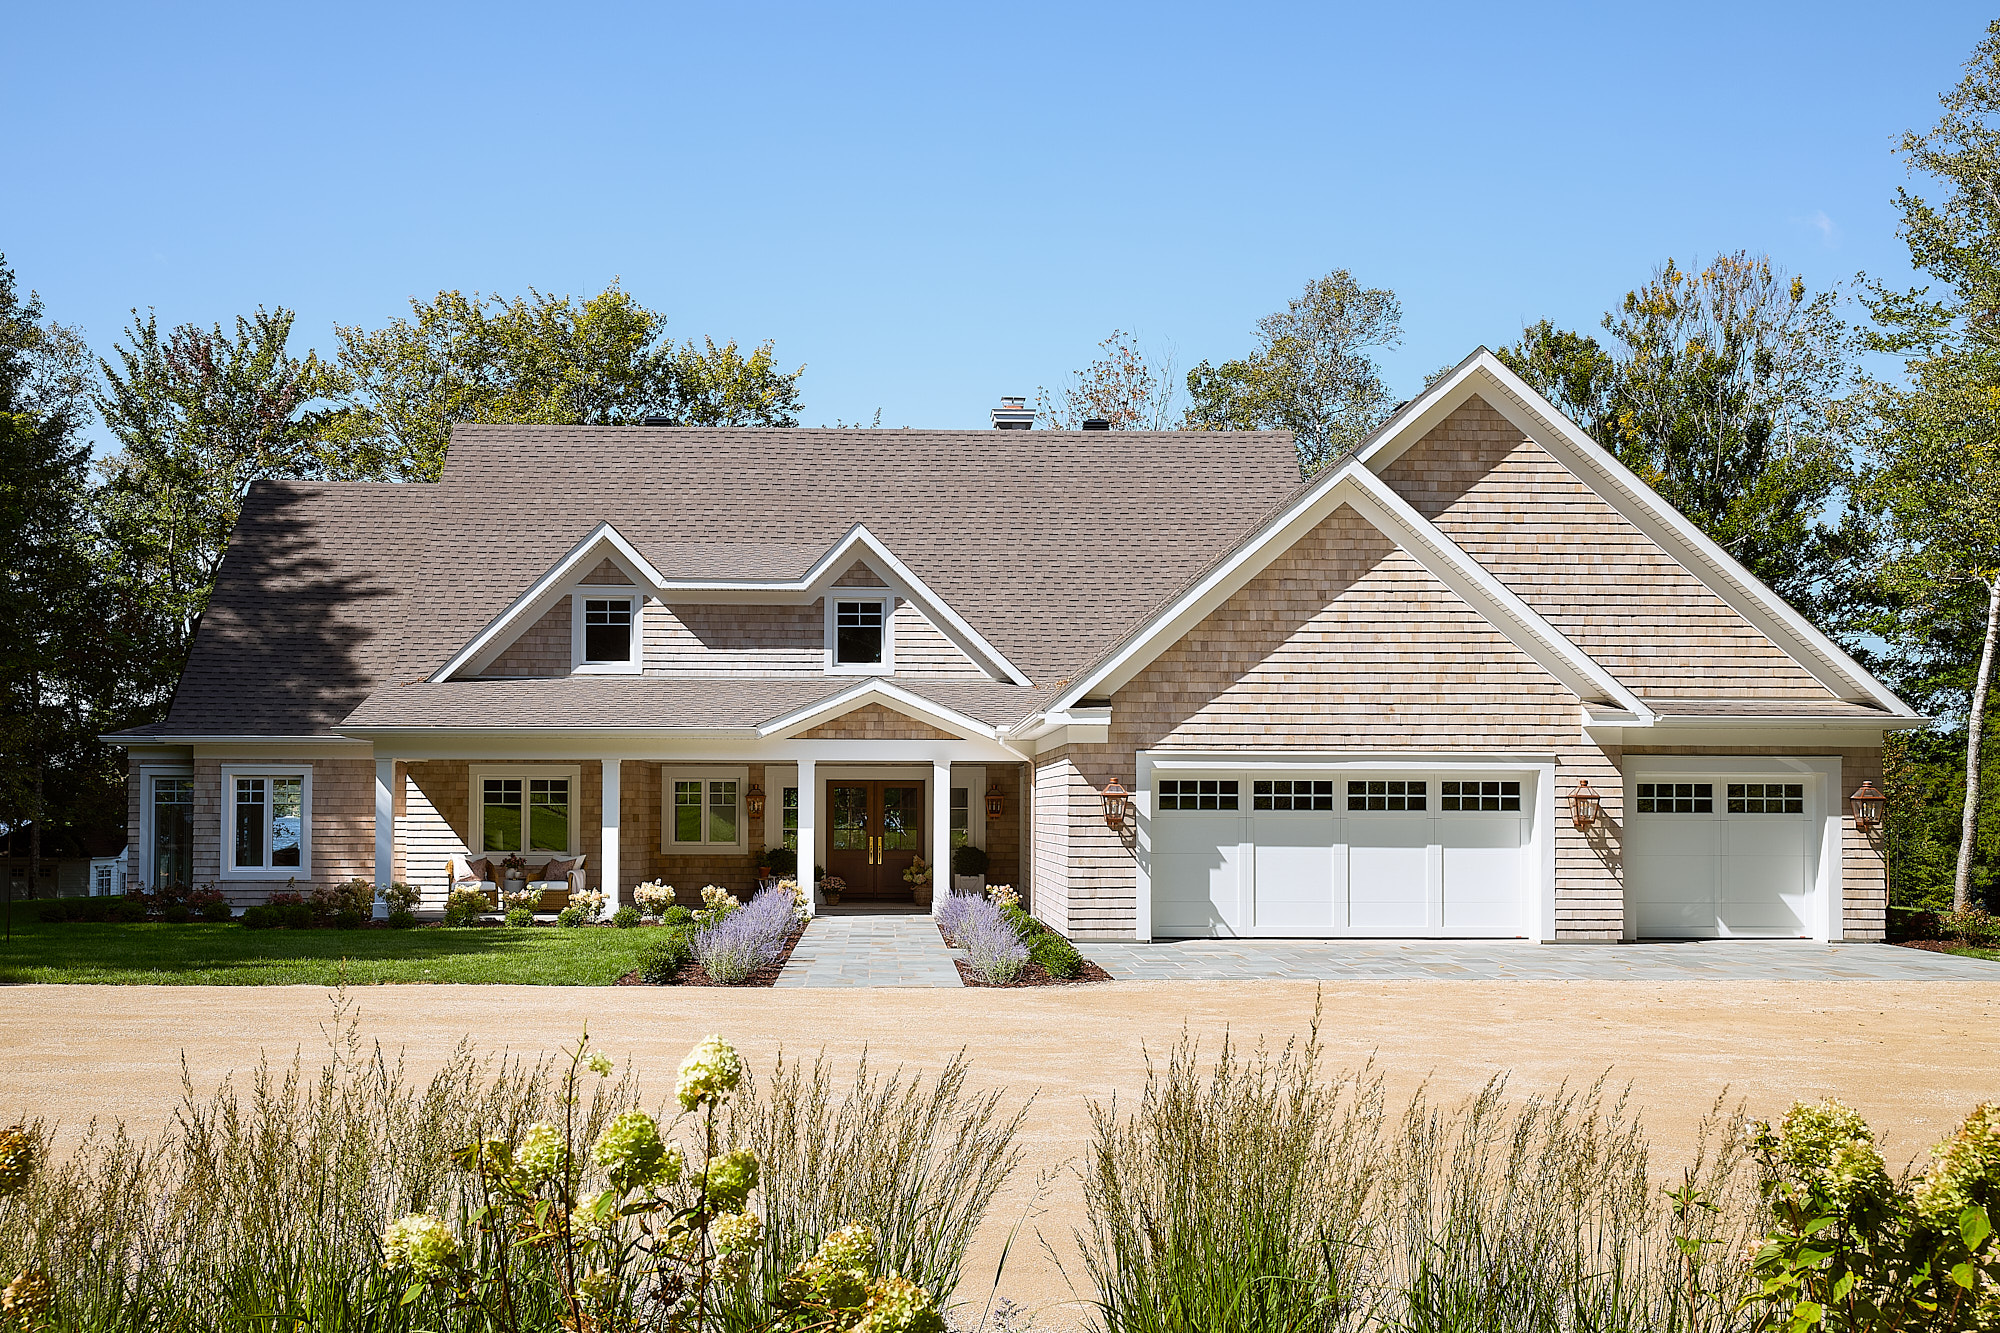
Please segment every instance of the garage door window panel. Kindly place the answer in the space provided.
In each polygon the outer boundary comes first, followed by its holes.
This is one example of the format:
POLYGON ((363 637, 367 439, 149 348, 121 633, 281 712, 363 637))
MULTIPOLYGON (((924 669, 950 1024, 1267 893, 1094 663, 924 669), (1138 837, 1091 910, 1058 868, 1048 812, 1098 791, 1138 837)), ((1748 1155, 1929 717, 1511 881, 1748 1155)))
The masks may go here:
POLYGON ((1727 811, 1731 814, 1804 814, 1804 789, 1802 784, 1756 783, 1735 783, 1727 785, 1727 811))
POLYGON ((1334 783, 1330 780, 1292 780, 1275 779, 1253 781, 1253 809, 1261 811, 1332 811, 1335 807, 1334 783))
POLYGON ((1449 813, 1487 812, 1492 813, 1521 812, 1521 782, 1504 781, 1445 781, 1441 783, 1440 805, 1442 811, 1449 813))
POLYGON ((1637 787, 1636 805, 1639 814, 1696 814, 1705 815, 1714 813, 1713 785, 1708 783, 1640 783, 1637 787))
POLYGON ((1234 811, 1239 809, 1240 785, 1238 781, 1209 779, 1185 780, 1164 780, 1159 783, 1159 808, 1163 811, 1234 811))
POLYGON ((1428 785, 1426 781, 1391 780, 1356 780, 1347 783, 1347 810, 1352 811, 1423 811, 1427 809, 1428 785))

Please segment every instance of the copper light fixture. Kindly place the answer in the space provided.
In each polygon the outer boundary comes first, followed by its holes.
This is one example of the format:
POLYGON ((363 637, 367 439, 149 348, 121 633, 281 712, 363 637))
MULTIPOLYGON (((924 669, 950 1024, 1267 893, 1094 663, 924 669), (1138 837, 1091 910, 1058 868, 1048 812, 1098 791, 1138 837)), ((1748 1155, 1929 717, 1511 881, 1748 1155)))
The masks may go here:
POLYGON ((988 788, 986 795, 986 815, 990 822, 1001 818, 1003 811, 1003 797, 997 788, 988 788))
POLYGON ((1595 825, 1601 817, 1600 795, 1591 789, 1586 779, 1580 779, 1577 786, 1568 798, 1572 806, 1573 826, 1580 831, 1586 831, 1595 825))
POLYGON ((1114 778, 1102 791, 1105 821, 1112 830, 1121 830, 1125 824, 1131 793, 1114 778))
POLYGON ((760 785, 752 785, 746 793, 746 803, 749 815, 753 817, 761 817, 765 803, 765 794, 760 785))
POLYGON ((1886 796, 1866 779, 1849 798, 1855 825, 1864 830, 1877 829, 1883 824, 1886 810, 1886 796))

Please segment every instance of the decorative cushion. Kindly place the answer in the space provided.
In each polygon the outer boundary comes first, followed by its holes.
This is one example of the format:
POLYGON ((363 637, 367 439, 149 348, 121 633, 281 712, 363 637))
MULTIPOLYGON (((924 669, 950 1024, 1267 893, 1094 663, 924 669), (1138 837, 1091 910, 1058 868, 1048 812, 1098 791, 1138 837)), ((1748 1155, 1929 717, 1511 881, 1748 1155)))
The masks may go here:
POLYGON ((566 880, 567 877, 577 866, 582 858, 568 860, 552 859, 539 871, 539 880, 544 881, 566 880))
POLYGON ((469 868, 473 878, 481 881, 496 882, 501 878, 498 869, 489 858, 481 858, 469 862, 469 868))

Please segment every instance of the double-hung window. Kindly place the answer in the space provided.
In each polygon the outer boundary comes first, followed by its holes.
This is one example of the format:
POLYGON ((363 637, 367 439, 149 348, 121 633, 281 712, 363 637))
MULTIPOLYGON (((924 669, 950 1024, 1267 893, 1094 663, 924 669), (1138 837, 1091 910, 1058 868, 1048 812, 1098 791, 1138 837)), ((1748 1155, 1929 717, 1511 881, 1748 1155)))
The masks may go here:
POLYGON ((602 590, 583 584, 573 592, 573 654, 575 671, 594 674, 637 673, 642 669, 641 624, 642 598, 635 592, 602 590))
MULTIPOLYGON (((746 786, 741 770, 725 771, 670 771, 664 788, 663 851, 700 847, 741 847, 743 840, 742 796, 746 786)), ((790 805, 792 842, 796 843, 796 796, 790 805)))
MULTIPOLYGON (((310 872, 310 769, 262 770, 246 766, 224 766, 221 774, 224 803, 224 875, 246 878, 309 878, 310 872)), ((159 789, 156 782, 154 819, 156 880, 160 871, 158 842, 160 831, 159 789)))

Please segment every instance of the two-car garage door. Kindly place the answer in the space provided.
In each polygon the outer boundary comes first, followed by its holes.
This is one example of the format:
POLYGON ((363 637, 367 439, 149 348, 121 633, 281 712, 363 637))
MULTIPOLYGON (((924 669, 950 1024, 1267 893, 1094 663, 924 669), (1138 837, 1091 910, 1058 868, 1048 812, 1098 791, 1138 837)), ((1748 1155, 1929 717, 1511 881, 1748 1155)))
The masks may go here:
POLYGON ((1235 936, 1520 936, 1529 932, 1530 847, 1535 785, 1531 774, 1347 773, 1264 777, 1251 772, 1162 779, 1155 784, 1151 833, 1152 928, 1158 937, 1235 936))

